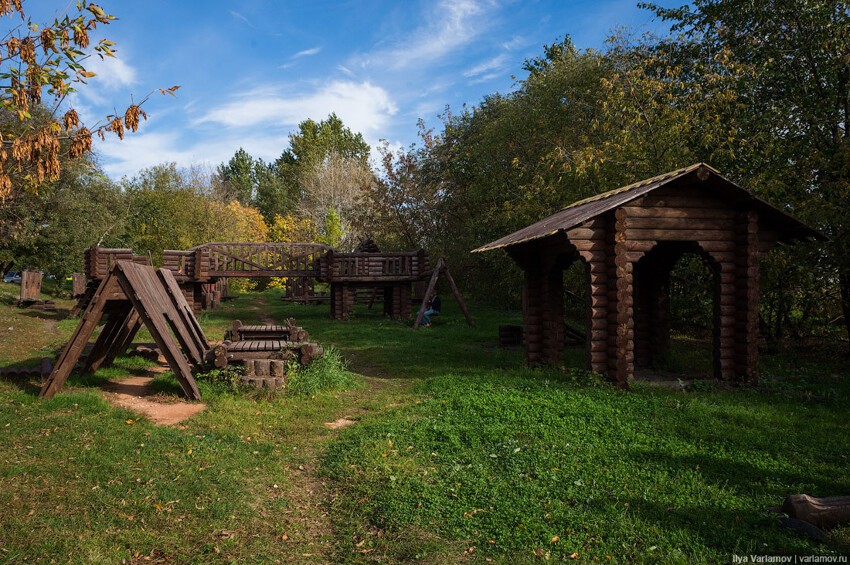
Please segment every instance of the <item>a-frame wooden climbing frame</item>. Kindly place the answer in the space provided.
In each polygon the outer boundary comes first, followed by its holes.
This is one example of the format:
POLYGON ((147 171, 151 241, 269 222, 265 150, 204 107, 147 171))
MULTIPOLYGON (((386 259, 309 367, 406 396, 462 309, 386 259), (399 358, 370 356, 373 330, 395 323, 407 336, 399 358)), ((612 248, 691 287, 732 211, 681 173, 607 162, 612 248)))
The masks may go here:
POLYGON ((453 295, 461 309, 466 319, 468 326, 471 327, 475 324, 458 289, 444 260, 441 257, 434 268, 425 294, 414 324, 414 329, 418 329, 423 319, 428 304, 434 293, 439 277, 444 275, 449 285, 453 295))
POLYGON ((116 263, 102 281, 83 314, 80 322, 59 358, 52 372, 42 387, 40 398, 50 398, 62 387, 79 360, 93 332, 105 314, 106 322, 83 366, 84 370, 93 371, 102 366, 109 366, 117 355, 127 350, 139 329, 143 326, 147 328, 178 380, 187 398, 200 400, 200 393, 192 375, 192 366, 200 367, 209 348, 208 342, 171 272, 129 262, 122 261, 116 263))

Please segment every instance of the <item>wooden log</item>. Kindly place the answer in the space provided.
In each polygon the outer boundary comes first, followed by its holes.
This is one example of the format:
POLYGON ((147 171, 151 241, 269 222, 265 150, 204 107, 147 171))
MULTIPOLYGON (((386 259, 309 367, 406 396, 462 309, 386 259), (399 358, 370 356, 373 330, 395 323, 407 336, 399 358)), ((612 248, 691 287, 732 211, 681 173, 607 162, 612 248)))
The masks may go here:
POLYGON ((675 230, 685 230, 689 231, 698 230, 735 230, 735 221, 733 217, 725 218, 714 218, 710 219, 690 218, 646 217, 633 218, 631 217, 624 220, 624 228, 629 229, 675 230))
POLYGON ((628 240, 638 241, 643 240, 666 241, 691 241, 695 240, 706 241, 729 241, 734 238, 734 234, 733 230, 693 229, 642 229, 626 228, 623 236, 628 240))
POLYGON ((629 208, 633 207, 679 209, 713 209, 725 211, 729 210, 728 204, 703 192, 702 194, 691 193, 687 194, 679 189, 676 195, 651 194, 634 201, 629 208))
POLYGON ((735 211, 727 208, 715 208, 695 207, 691 206, 683 207, 635 206, 627 205, 623 207, 629 217, 634 218, 697 219, 701 220, 714 219, 735 219, 735 211))
POLYGON ((566 235, 571 241, 580 240, 586 240, 590 241, 597 240, 605 240, 607 233, 605 229, 581 228, 574 228, 566 231, 566 235))
POLYGON ((257 377, 270 377, 270 360, 262 359, 255 359, 254 362, 254 372, 257 377))
POLYGON ((850 524, 850 496, 840 496, 819 498, 804 494, 787 496, 780 510, 792 517, 824 529, 829 529, 850 524))

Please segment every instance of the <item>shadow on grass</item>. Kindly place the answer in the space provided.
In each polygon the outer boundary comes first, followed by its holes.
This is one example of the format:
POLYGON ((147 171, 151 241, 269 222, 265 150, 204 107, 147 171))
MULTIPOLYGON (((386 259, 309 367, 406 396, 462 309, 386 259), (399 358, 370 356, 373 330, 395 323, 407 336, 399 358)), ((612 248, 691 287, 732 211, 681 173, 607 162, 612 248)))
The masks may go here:
POLYGON ((20 308, 19 313, 24 316, 45 320, 62 321, 70 318, 71 309, 58 308, 54 311, 48 311, 25 308, 20 308))
MULTIPOLYGON (((11 384, 17 387, 24 392, 33 396, 37 396, 40 392, 42 383, 39 377, 35 377, 11 374, 6 374, 4 370, 2 380, 11 384)), ((34 369, 37 371, 40 367, 42 358, 48 356, 40 356, 38 357, 32 357, 12 364, 7 367, 3 367, 3 369, 34 369)))
MULTIPOLYGON (((723 508, 711 505, 685 506, 672 505, 641 499, 628 500, 630 512, 641 522, 652 525, 654 529, 666 532, 668 539, 678 539, 683 546, 712 548, 722 553, 727 551, 731 554, 746 555, 753 553, 786 555, 822 553, 832 545, 809 539, 780 525, 779 516, 744 508, 738 509, 723 508)), ((690 559, 677 547, 659 547, 654 557, 661 561, 686 562, 690 559)), ((689 558, 700 557, 698 553, 689 558)))

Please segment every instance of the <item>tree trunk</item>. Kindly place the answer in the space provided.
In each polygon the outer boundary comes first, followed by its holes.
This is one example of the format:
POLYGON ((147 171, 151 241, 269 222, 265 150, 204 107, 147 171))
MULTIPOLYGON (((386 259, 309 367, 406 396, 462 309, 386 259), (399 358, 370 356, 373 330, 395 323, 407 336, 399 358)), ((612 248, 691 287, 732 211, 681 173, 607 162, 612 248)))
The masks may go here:
POLYGON ((850 357, 850 270, 842 270, 839 275, 839 281, 841 297, 841 304, 845 327, 848 338, 848 348, 847 353, 850 357))

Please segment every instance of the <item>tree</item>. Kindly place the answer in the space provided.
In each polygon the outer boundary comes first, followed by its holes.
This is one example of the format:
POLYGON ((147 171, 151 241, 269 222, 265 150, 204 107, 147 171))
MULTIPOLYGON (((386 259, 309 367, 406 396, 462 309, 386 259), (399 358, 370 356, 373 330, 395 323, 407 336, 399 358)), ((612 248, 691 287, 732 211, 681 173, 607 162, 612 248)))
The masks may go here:
POLYGON ((331 113, 327 119, 317 122, 311 119, 307 119, 299 124, 297 133, 291 134, 289 138, 290 146, 288 150, 302 168, 306 168, 331 156, 335 155, 343 159, 356 161, 364 166, 368 166, 370 148, 363 138, 362 134, 353 132, 349 129, 335 113, 331 113))
MULTIPOLYGON (((92 135, 103 137, 109 132, 123 139, 125 130, 136 131, 140 120, 147 118, 141 107, 147 98, 129 105, 124 112, 111 115, 89 128, 84 125, 73 108, 64 110, 64 115, 58 116, 64 98, 95 74, 85 68, 85 60, 91 56, 114 57, 114 42, 102 38, 92 47, 90 36, 99 25, 107 25, 115 18, 93 3, 78 2, 74 14, 55 19, 50 23, 39 25, 27 17, 22 0, 7 0, 0 3, 0 16, 20 17, 21 23, 8 30, 0 42, 0 82, 3 90, 0 96, 0 202, 4 202, 13 192, 27 187, 34 190, 45 183, 59 179, 63 157, 74 159, 91 151, 92 135), (39 107, 53 107, 49 113, 35 112, 39 107), (44 100, 45 91, 51 102, 44 100)), ((174 94, 176 86, 160 92, 174 94)))
POLYGON ((439 231, 440 196, 437 182, 429 182, 424 173, 433 137, 420 122, 420 135, 425 145, 420 148, 412 146, 406 150, 392 151, 387 141, 380 148, 382 169, 376 181, 362 193, 355 220, 361 233, 374 239, 382 250, 407 250, 434 247, 439 231))
POLYGON ((180 170, 173 162, 142 170, 139 175, 125 182, 124 188, 129 202, 128 206, 132 213, 128 217, 125 238, 127 245, 138 251, 148 251, 158 262, 164 249, 187 249, 207 242, 227 240, 232 241, 263 241, 267 236, 267 227, 259 211, 236 200, 226 201, 217 198, 211 187, 211 177, 196 170, 180 170))
POLYGON ((252 202, 257 189, 258 180, 257 169, 261 162, 256 162, 241 146, 227 164, 220 164, 217 170, 219 197, 224 200, 236 199, 243 204, 248 204, 252 202))
MULTIPOLYGON (((822 249, 839 281, 845 326, 850 336, 850 222, 846 211, 850 205, 850 14, 847 3, 841 0, 695 0, 690 7, 668 9, 652 4, 643 4, 662 18, 673 22, 673 29, 689 40, 690 56, 707 62, 723 52, 743 72, 729 71, 736 79, 744 103, 740 108, 740 129, 735 133, 746 141, 748 150, 738 162, 737 174, 753 179, 764 194, 781 203, 830 237, 830 242, 822 249)), ((820 263, 814 258, 809 258, 812 264, 820 263)))
POLYGON ((63 167, 59 180, 44 184, 38 192, 23 192, 7 200, 6 204, 0 207, 0 264, 7 265, 13 262, 20 268, 40 269, 61 278, 83 268, 83 250, 92 245, 112 245, 118 243, 123 232, 123 222, 126 215, 125 201, 120 189, 87 161, 75 160, 63 167))
POLYGON ((357 234, 353 230, 353 217, 356 205, 362 193, 369 189, 373 181, 373 175, 369 167, 358 160, 335 153, 330 153, 324 160, 314 162, 303 171, 301 177, 303 196, 298 208, 301 215, 312 220, 317 225, 322 226, 322 235, 327 241, 322 242, 335 247, 355 247, 357 234))
POLYGON ((275 217, 285 215, 296 208, 300 191, 298 184, 296 168, 286 161, 284 156, 268 164, 259 159, 255 165, 255 172, 257 183, 254 204, 262 213, 267 223, 271 224, 275 217))

